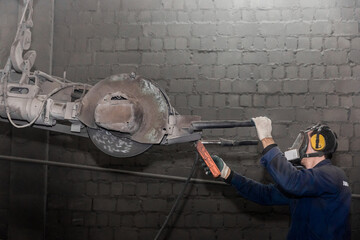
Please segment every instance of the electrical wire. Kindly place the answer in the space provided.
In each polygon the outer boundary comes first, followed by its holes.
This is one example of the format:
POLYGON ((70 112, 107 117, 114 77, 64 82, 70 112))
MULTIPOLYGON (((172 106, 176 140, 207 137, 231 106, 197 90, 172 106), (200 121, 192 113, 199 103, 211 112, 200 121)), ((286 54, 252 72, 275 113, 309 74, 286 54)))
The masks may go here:
POLYGON ((187 179, 182 190, 178 195, 178 196, 171 209, 164 222, 162 226, 155 237, 154 240, 158 240, 160 236, 167 224, 171 217, 174 213, 179 202, 179 201, 183 196, 186 188, 195 170, 196 166, 196 164, 199 158, 199 155, 196 151, 196 157, 191 170, 190 174, 187 179))

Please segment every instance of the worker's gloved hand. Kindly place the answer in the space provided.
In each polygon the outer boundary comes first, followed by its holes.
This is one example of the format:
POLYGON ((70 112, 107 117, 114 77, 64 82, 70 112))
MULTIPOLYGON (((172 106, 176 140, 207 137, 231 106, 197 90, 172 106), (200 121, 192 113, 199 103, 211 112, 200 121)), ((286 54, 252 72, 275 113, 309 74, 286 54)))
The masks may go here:
MULTIPOLYGON (((231 170, 221 158, 215 155, 213 155, 211 156, 216 165, 220 171, 221 175, 222 178, 226 179, 229 175, 231 171, 231 170)), ((208 175, 212 173, 205 163, 203 163, 205 172, 208 175)))
POLYGON ((252 118, 252 120, 255 124, 258 136, 260 140, 263 140, 265 138, 272 138, 271 134, 272 130, 272 124, 270 119, 266 117, 255 117, 257 118, 252 118))

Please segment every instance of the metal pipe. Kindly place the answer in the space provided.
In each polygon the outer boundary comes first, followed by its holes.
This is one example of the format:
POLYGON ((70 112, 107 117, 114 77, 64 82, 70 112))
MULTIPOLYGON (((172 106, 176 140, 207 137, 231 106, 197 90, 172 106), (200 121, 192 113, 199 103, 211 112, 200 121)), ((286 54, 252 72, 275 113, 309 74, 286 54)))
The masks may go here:
MULTIPOLYGON (((61 167, 65 167, 77 169, 97 171, 117 173, 130 175, 137 176, 155 178, 161 179, 165 179, 179 181, 186 181, 187 179, 186 177, 174 176, 158 174, 132 171, 101 167, 91 166, 76 164, 56 162, 46 161, 42 160, 10 156, 0 155, 0 160, 5 160, 17 162, 30 163, 44 165, 54 166, 61 167)), ((191 178, 190 182, 197 183, 202 183, 222 185, 227 185, 226 183, 219 181, 206 180, 202 179, 195 178, 191 178)))
POLYGON ((240 141, 236 140, 230 140, 221 138, 218 140, 201 140, 201 142, 205 145, 213 145, 230 146, 239 146, 254 145, 258 145, 259 141, 257 140, 244 140, 240 141))
POLYGON ((55 0, 51 0, 51 17, 50 15, 51 21, 50 39, 49 45, 50 43, 50 48, 49 65, 49 74, 52 75, 53 73, 53 58, 54 40, 54 24, 55 4, 55 0))
POLYGON ((39 70, 37 70, 33 72, 35 73, 33 74, 43 77, 52 82, 56 82, 60 84, 61 85, 65 83, 69 83, 72 82, 66 79, 60 80, 53 76, 39 70))
POLYGON ((352 198, 360 198, 360 194, 352 194, 352 198))
MULTIPOLYGON (((75 164, 56 162, 49 162, 42 160, 10 156, 0 155, 0 160, 5 160, 17 162, 30 163, 36 164, 70 168, 86 170, 99 171, 117 173, 130 175, 137 176, 153 178, 172 180, 179 181, 185 181, 188 179, 185 177, 174 176, 166 175, 140 172, 108 168, 75 164)), ((230 186, 224 182, 218 181, 207 180, 195 178, 191 178, 190 182, 197 183, 214 184, 219 185, 230 186)), ((352 198, 360 198, 360 194, 352 194, 352 198)))

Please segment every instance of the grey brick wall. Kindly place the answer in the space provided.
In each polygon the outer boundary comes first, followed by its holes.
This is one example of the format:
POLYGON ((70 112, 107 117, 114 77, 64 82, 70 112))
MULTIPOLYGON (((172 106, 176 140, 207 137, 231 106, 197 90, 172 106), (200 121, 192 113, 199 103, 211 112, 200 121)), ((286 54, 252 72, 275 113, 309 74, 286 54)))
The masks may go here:
MULTIPOLYGON (((248 119, 255 116, 266 115, 274 121, 273 136, 282 149, 286 149, 300 130, 318 121, 328 123, 339 135, 339 150, 333 162, 345 170, 350 179, 350 184, 354 193, 360 193, 359 165, 360 123, 359 75, 360 71, 360 37, 359 30, 360 2, 355 0, 271 0, 265 1, 221 0, 63 0, 55 2, 54 45, 53 74, 61 76, 65 70, 69 79, 93 84, 112 74, 134 71, 159 83, 168 94, 175 108, 182 114, 201 115, 203 119, 248 119)), ((47 239, 153 239, 183 184, 177 182, 50 167, 48 183, 47 239)), ((173 226, 166 239, 233 239, 235 235, 240 239, 285 239, 289 222, 287 207, 263 207, 242 199, 229 187, 195 184, 188 189, 184 202, 172 222, 173 226)), ((90 141, 74 137, 52 134, 50 138, 49 159, 57 161, 116 167, 131 170, 185 176, 189 173, 194 156, 192 144, 182 144, 168 147, 154 146, 145 154, 129 159, 113 159, 98 151, 90 141)), ((258 163, 260 147, 215 148, 211 146, 210 151, 223 157, 231 168, 251 178, 268 183, 270 179, 258 163)), ((256 138, 255 129, 236 129, 232 130, 209 130, 204 132, 204 138, 216 138, 220 137, 241 139, 256 138)), ((354 198, 352 208, 353 239, 360 238, 360 206, 358 200, 354 198)), ((197 177, 210 179, 200 169, 196 173, 197 177)), ((7 50, 1 46, 1 64, 7 50)), ((5 34, 0 34, 1 44, 5 34)), ((1 27, 7 21, 0 21, 1 27)))
MULTIPOLYGON (((359 3, 353 0, 315 1, 287 1, 189 0, 97 1, 87 6, 68 0, 56 2, 55 36, 56 42, 54 50, 54 73, 61 74, 65 69, 72 80, 95 83, 108 75, 123 72, 135 71, 158 82, 168 93, 173 104, 181 114, 201 115, 203 119, 246 119, 263 114, 271 117, 274 123, 274 137, 282 149, 286 149, 299 130, 318 121, 324 121, 336 130, 339 136, 339 151, 334 162, 345 170, 349 177, 354 192, 358 194, 360 187, 356 174, 359 170, 358 156, 359 82, 359 3)), ((76 179, 76 183, 82 182, 81 187, 75 191, 74 184, 68 183, 74 191, 67 198, 68 203, 86 201, 77 209, 72 209, 67 204, 49 208, 50 215, 53 211, 55 224, 49 224, 49 228, 62 228, 63 235, 76 230, 81 238, 88 236, 95 239, 101 235, 110 238, 123 236, 129 239, 152 239, 182 184, 174 182, 106 175, 99 179, 95 173, 84 174, 84 178, 76 179), (68 223, 58 224, 64 219, 63 213, 67 218, 68 223), (83 220, 73 223, 75 216, 83 220), (80 200, 74 196, 83 194, 80 200), (91 214, 92 220, 86 219, 91 214)), ((240 239, 282 239, 286 234, 288 224, 287 209, 275 207, 262 207, 237 197, 231 188, 193 184, 167 238, 172 239, 232 239, 235 233, 240 239)), ((106 164, 114 164, 124 168, 187 176, 194 153, 188 144, 166 147, 155 146, 145 154, 129 160, 108 159, 91 146, 91 155, 85 151, 69 150, 68 158, 76 161, 73 151, 81 155, 82 162, 99 163, 98 157, 106 164)), ((232 168, 252 178, 265 182, 269 180, 258 162, 258 147, 210 150, 222 156, 232 168)), ((254 129, 237 129, 233 130, 210 130, 203 133, 208 138, 227 137, 241 139, 255 136, 254 129)), ((354 239, 359 235, 358 215, 359 211, 358 200, 353 200, 352 218, 354 239)), ((90 144, 79 139, 79 145, 90 144)), ((197 176, 205 177, 199 169, 197 176)))

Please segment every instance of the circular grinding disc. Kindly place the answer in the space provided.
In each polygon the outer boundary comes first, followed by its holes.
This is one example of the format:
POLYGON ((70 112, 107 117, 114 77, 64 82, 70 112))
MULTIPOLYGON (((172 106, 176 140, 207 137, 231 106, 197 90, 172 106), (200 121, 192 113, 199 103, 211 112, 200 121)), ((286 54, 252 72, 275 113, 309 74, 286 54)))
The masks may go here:
POLYGON ((135 156, 144 152, 152 146, 152 144, 145 144, 136 142, 128 138, 116 136, 109 131, 101 128, 97 129, 87 127, 88 132, 89 136, 92 141, 99 149, 105 153, 114 157, 123 158, 131 157, 135 156))

